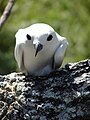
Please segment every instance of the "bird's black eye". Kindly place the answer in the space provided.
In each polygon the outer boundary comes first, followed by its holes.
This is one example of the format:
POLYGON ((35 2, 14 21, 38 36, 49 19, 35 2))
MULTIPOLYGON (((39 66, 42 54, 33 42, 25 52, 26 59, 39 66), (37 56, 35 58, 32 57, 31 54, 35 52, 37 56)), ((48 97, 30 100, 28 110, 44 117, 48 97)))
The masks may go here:
POLYGON ((53 37, 54 36, 50 35, 47 37, 47 41, 51 41, 53 37))
POLYGON ((28 33, 26 36, 28 40, 31 40, 31 37, 28 33))

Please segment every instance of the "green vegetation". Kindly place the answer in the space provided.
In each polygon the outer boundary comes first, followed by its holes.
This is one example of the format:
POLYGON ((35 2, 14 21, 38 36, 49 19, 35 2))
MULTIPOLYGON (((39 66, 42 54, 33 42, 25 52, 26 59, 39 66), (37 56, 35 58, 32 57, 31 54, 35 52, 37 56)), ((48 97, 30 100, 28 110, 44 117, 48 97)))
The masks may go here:
MULTIPOLYGON (((17 0, 14 6, 11 14, 9 18, 6 22, 3 28, 0 32, 0 74, 6 74, 11 72, 16 71, 17 67, 16 60, 15 62, 14 56, 15 34, 19 28, 26 27, 34 23, 39 22, 43 22, 48 24, 52 26, 60 35, 64 36, 68 39, 69 43, 69 45, 66 56, 64 62, 64 64, 68 62, 73 62, 88 58, 90 54, 90 41, 89 43, 90 35, 90 0, 17 0)), ((0 5, 0 15, 1 15, 3 11, 7 1, 1 0, 0 5)))

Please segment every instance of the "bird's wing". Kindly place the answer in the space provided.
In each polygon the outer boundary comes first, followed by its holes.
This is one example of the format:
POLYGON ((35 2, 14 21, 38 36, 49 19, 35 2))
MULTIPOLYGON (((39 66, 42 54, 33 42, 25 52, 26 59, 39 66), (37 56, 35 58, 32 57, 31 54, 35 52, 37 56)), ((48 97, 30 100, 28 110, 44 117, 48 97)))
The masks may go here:
POLYGON ((24 71, 25 67, 24 69, 24 54, 21 44, 19 44, 15 46, 15 52, 14 50, 15 58, 16 60, 20 69, 20 70, 24 71))
POLYGON ((65 52, 67 47, 68 43, 66 39, 63 39, 60 44, 58 48, 57 48, 55 53, 54 56, 53 68, 56 69, 60 67, 63 61, 65 52))

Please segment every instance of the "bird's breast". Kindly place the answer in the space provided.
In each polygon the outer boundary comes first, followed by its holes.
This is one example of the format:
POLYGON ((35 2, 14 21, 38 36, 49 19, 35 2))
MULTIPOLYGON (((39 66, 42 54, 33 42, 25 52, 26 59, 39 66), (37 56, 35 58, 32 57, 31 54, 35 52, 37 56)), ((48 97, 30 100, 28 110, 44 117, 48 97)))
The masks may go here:
POLYGON ((42 69, 46 66, 50 64, 51 65, 53 58, 54 53, 50 51, 48 53, 46 49, 45 51, 45 49, 40 51, 40 53, 39 51, 36 57, 35 56, 35 51, 34 47, 25 47, 24 50, 24 65, 26 70, 30 72, 34 72, 42 69))

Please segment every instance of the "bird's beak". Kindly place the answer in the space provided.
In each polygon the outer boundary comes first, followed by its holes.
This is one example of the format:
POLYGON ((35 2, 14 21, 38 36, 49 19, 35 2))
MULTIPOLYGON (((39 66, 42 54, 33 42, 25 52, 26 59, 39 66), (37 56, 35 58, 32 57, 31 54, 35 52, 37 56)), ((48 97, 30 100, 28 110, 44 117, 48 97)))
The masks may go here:
POLYGON ((36 57, 38 52, 42 50, 43 46, 40 42, 36 42, 35 44, 34 42, 34 48, 36 49, 35 56, 36 57))

